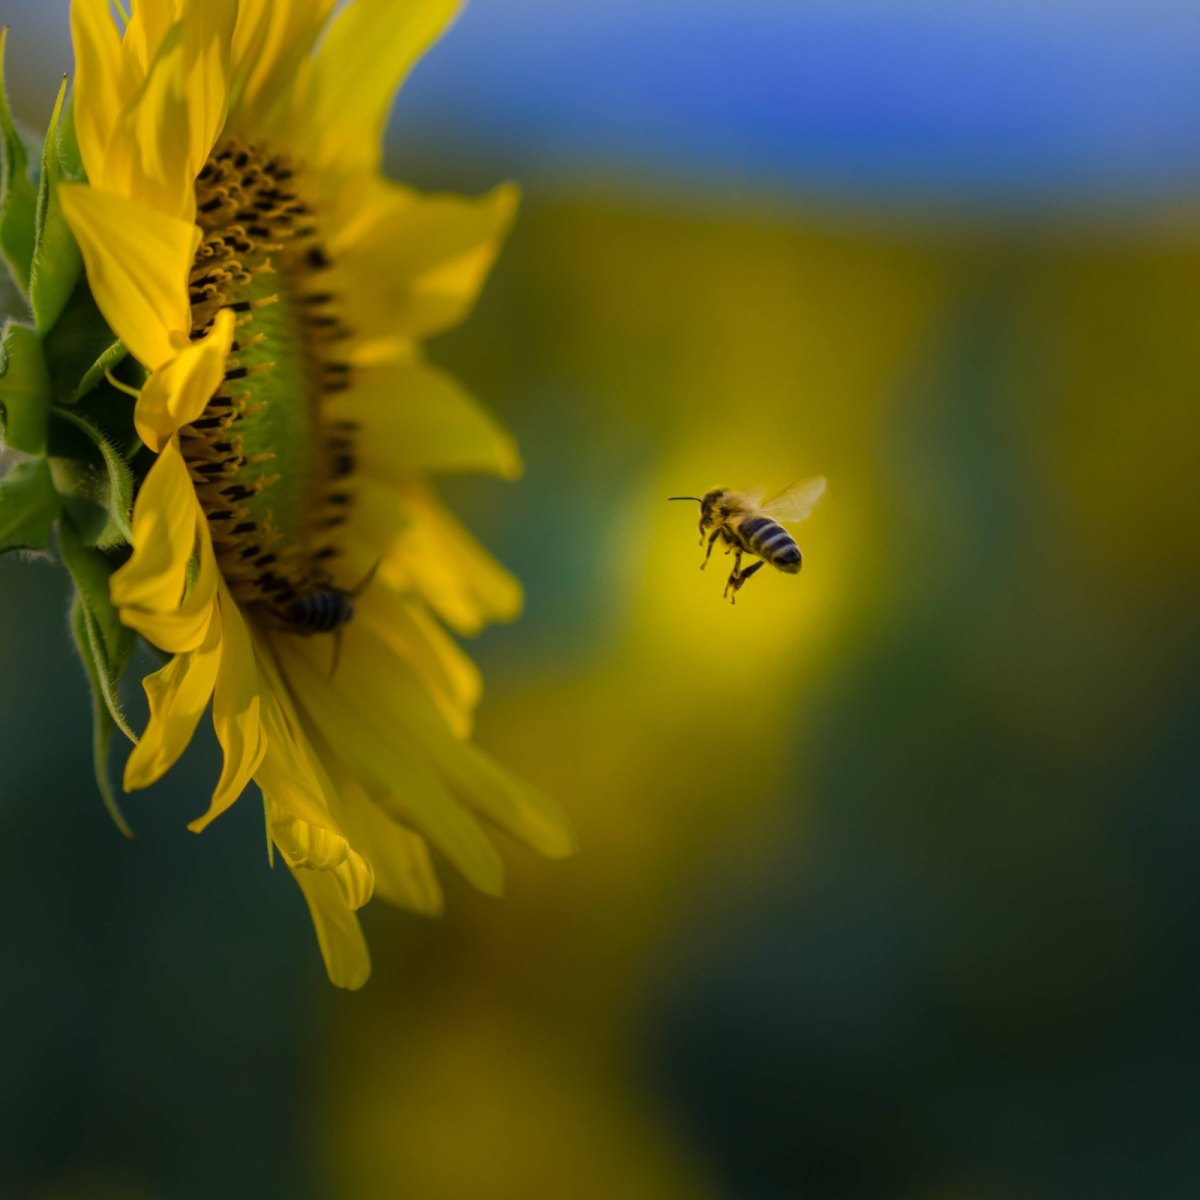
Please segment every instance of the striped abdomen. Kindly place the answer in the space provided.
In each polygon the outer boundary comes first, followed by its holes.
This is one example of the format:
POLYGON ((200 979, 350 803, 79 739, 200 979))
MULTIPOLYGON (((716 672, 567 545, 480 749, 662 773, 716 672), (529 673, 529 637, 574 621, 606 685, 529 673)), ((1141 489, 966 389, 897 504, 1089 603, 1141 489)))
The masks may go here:
POLYGON ((327 588, 299 596, 288 605, 285 615, 285 623, 290 631, 302 634, 311 634, 332 632, 349 622, 354 617, 354 606, 350 594, 334 588, 327 588))
POLYGON ((738 530, 739 537, 746 552, 756 555, 783 572, 796 574, 801 569, 802 555, 796 543, 789 533, 777 522, 767 517, 753 517, 742 523, 738 530))

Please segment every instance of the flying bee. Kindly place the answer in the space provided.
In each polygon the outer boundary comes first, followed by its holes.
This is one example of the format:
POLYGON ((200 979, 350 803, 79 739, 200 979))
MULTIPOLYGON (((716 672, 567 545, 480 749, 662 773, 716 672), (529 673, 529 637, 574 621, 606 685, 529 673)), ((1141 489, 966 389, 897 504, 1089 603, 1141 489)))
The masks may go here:
POLYGON ((702 546, 707 540, 707 550, 700 569, 706 568, 715 543, 720 540, 726 544, 726 554, 734 552, 735 560, 723 594, 736 604, 736 594, 748 579, 768 563, 784 573, 795 574, 801 570, 802 554, 793 537, 782 526, 805 520, 826 489, 824 476, 818 476, 790 486, 764 502, 761 492, 738 492, 725 488, 710 489, 703 497, 679 496, 669 500, 691 500, 700 503, 699 532, 702 546), (759 560, 742 569, 742 555, 754 556, 759 560))

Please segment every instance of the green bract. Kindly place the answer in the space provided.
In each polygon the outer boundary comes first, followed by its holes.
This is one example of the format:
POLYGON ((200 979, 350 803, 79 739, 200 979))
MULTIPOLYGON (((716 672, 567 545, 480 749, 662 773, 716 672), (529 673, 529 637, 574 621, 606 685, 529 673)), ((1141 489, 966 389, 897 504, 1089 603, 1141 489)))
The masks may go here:
POLYGON ((134 647, 134 634, 120 623, 109 598, 108 576, 129 557, 131 509, 141 445, 133 428, 128 398, 121 389, 139 386, 144 376, 100 315, 84 280, 79 249, 63 218, 58 195, 59 184, 83 178, 66 79, 60 88, 40 154, 32 151, 11 117, 4 82, 4 50, 7 28, 0 31, 0 252, 7 274, 0 291, 0 552, 57 552, 76 586, 70 626, 93 692, 95 771, 103 799, 119 828, 129 836, 107 776, 107 754, 112 731, 118 728, 135 741, 119 706, 117 686, 134 647))

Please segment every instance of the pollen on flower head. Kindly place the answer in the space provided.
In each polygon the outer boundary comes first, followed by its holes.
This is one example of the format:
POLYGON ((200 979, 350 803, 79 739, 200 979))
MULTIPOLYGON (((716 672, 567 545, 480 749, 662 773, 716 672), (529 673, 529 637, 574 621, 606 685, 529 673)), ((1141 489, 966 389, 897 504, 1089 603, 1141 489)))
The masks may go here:
POLYGON ((287 158, 229 138, 207 160, 196 181, 197 222, 203 234, 189 277, 193 341, 206 336, 222 308, 237 313, 236 333, 222 383, 200 417, 180 431, 181 447, 208 522, 221 570, 235 598, 284 623, 297 598, 330 585, 329 565, 338 553, 336 534, 352 498, 348 483, 355 467, 356 422, 328 415, 325 400, 352 387, 353 367, 338 354, 352 336, 338 312, 331 258, 322 242, 318 216, 303 198, 296 168, 287 158))

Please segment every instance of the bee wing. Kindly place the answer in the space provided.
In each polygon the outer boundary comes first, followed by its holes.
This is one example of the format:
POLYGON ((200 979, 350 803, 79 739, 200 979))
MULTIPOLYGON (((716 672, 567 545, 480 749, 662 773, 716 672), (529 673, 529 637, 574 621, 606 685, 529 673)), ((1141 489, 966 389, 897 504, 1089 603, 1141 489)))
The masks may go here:
POLYGON ((826 480, 824 476, 817 476, 792 485, 766 501, 762 506, 763 514, 781 523, 794 523, 802 521, 808 517, 826 489, 826 480))

